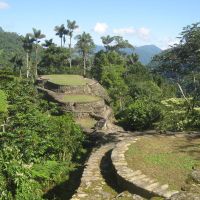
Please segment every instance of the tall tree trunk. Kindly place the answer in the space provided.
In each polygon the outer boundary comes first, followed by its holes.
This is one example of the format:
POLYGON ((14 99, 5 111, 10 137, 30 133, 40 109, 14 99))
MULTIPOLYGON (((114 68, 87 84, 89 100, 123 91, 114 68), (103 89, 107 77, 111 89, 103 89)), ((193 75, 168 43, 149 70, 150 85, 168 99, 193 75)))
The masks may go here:
POLYGON ((71 41, 72 37, 70 35, 70 39, 69 48, 70 56, 69 60, 70 68, 71 69, 72 56, 71 55, 71 41))
POLYGON ((86 55, 84 53, 83 58, 84 70, 84 74, 83 74, 85 78, 86 72, 86 55))
MULTIPOLYGON (((37 67, 38 65, 38 46, 36 46, 36 53, 35 51, 36 55, 35 53, 36 56, 35 61, 36 59, 35 70, 35 76, 37 79, 38 73, 37 67)), ((37 44, 36 43, 36 45, 37 45, 37 44)))
POLYGON ((27 69, 27 78, 29 78, 29 72, 30 74, 29 65, 29 53, 27 51, 26 55, 27 69))
POLYGON ((22 78, 22 71, 20 66, 19 73, 19 77, 22 78))
POLYGON ((63 38, 61 36, 61 48, 63 46, 62 43, 63 38))

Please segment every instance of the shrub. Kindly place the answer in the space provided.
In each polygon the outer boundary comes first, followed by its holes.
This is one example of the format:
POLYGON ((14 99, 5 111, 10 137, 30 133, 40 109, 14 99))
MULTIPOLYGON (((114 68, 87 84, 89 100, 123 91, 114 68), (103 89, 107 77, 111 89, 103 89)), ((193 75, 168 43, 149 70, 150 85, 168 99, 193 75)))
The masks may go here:
POLYGON ((121 114, 120 119, 120 123, 128 129, 138 130, 149 129, 147 128, 152 128, 154 123, 160 118, 161 112, 159 104, 156 103, 148 100, 149 99, 138 99, 129 105, 127 109, 124 110, 121 114))

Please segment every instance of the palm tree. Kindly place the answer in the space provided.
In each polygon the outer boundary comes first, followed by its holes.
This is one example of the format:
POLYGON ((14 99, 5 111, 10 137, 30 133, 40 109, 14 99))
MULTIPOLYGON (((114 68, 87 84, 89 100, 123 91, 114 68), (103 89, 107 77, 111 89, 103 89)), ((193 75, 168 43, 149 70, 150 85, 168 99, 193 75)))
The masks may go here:
POLYGON ((22 75, 22 72, 23 60, 21 55, 17 54, 15 54, 10 60, 13 64, 14 70, 15 72, 16 68, 19 68, 19 75, 21 79, 22 75))
POLYGON ((112 37, 109 35, 105 36, 102 36, 101 39, 104 46, 106 50, 106 51, 110 50, 110 46, 113 41, 114 41, 114 37, 112 37))
POLYGON ((136 53, 131 53, 133 54, 127 55, 127 60, 128 64, 129 64, 132 65, 130 64, 134 65, 137 61, 138 63, 139 57, 136 53))
POLYGON ((45 41, 42 45, 42 46, 47 48, 53 45, 56 45, 53 43, 53 39, 48 39, 50 40, 45 40, 45 41))
POLYGON ((47 37, 45 35, 41 33, 41 30, 36 30, 38 29, 33 28, 33 34, 30 34, 31 37, 35 39, 35 41, 34 39, 36 45, 35 48, 35 63, 36 61, 35 68, 35 77, 36 77, 38 76, 38 72, 37 67, 38 69, 37 65, 38 67, 38 44, 40 43, 40 39, 47 37))
POLYGON ((70 54, 68 55, 70 55, 69 59, 70 67, 71 69, 71 63, 72 59, 71 52, 71 46, 72 40, 71 42, 73 35, 73 31, 79 27, 80 26, 76 25, 76 21, 73 21, 67 20, 67 26, 68 30, 67 28, 68 33, 67 33, 69 36, 70 41, 69 42, 69 50, 70 54))
POLYGON ((60 25, 62 26, 56 26, 54 29, 55 32, 56 30, 56 35, 58 35, 60 37, 61 41, 61 48, 63 45, 63 40, 66 30, 64 26, 64 24, 60 25))
POLYGON ((29 63, 30 53, 32 52, 33 46, 33 42, 36 40, 29 35, 31 34, 26 34, 26 36, 24 37, 22 37, 23 47, 26 53, 26 61, 27 67, 27 71, 26 75, 27 73, 27 78, 29 78, 30 72, 30 68, 29 63))
POLYGON ((95 46, 92 38, 90 34, 88 33, 83 32, 81 35, 77 35, 75 39, 77 40, 76 47, 82 55, 83 57, 84 73, 84 77, 86 74, 86 63, 87 57, 92 51, 95 46))

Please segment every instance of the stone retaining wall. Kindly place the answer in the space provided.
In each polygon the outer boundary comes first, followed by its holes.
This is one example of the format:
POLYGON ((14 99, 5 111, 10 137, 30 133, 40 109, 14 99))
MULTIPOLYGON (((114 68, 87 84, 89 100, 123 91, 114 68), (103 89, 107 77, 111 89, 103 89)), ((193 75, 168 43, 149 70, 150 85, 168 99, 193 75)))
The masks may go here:
POLYGON ((98 96, 109 102, 110 100, 109 96, 106 90, 96 81, 91 79, 85 78, 86 82, 86 84, 84 85, 59 85, 49 81, 48 79, 43 79, 45 78, 41 77, 37 79, 37 83, 39 86, 49 90, 53 91, 57 93, 74 94, 82 94, 94 96, 98 96))
POLYGON ((127 162, 125 158, 125 153, 128 149, 129 146, 137 141, 141 137, 138 137, 131 140, 126 140, 119 143, 116 146, 112 152, 111 157, 114 168, 115 168, 118 180, 118 184, 119 184, 125 189, 132 193, 136 193, 147 198, 150 198, 154 196, 160 196, 168 199, 174 194, 178 192, 179 191, 170 191, 167 184, 163 185, 162 185, 158 182, 157 181, 150 178, 145 175, 139 170, 135 170, 135 171, 129 168, 127 162))
POLYGON ((87 86, 87 85, 70 86, 66 85, 58 85, 52 82, 47 81, 44 85, 44 88, 48 89, 57 93, 73 94, 89 94, 90 92, 88 87, 87 86))

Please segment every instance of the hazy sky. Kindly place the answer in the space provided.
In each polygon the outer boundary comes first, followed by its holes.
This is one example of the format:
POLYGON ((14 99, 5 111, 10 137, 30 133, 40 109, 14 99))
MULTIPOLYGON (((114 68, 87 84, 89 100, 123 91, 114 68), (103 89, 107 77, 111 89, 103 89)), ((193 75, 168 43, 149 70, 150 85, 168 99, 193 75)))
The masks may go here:
POLYGON ((129 40, 129 42, 136 46, 147 44, 154 44, 163 49, 177 40, 176 38, 184 26, 200 21, 200 0, 0 0, 0 26, 6 31, 16 32, 20 34, 24 34, 32 31, 32 27, 39 29, 46 35, 48 39, 53 38, 55 42, 59 42, 59 39, 55 36, 55 32, 53 30, 56 25, 66 24, 66 19, 76 20, 80 28, 77 30, 76 34, 80 33, 84 31, 89 32, 93 37, 96 44, 101 44, 100 37, 107 34, 114 35, 120 35, 129 40))

